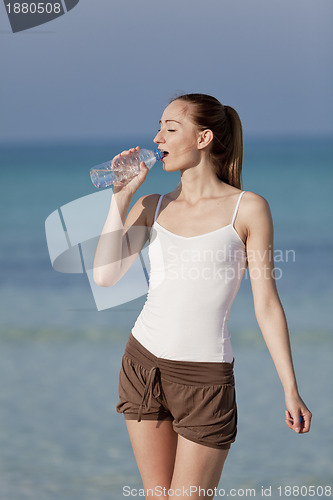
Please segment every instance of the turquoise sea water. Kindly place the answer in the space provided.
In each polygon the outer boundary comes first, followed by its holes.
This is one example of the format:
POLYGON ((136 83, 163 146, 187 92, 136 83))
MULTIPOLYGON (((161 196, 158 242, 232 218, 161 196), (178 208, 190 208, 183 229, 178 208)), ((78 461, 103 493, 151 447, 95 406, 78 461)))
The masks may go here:
MULTIPOLYGON (((140 479, 122 417, 115 412, 120 358, 130 330, 144 302, 143 297, 113 309, 97 312, 86 275, 58 274, 51 267, 44 232, 44 222, 48 215, 62 205, 96 191, 89 179, 89 167, 111 158, 120 151, 132 146, 154 147, 148 139, 139 138, 106 144, 13 145, 1 148, 1 235, 0 252, 2 263, 0 294, 0 499, 122 499, 122 486, 140 487, 140 479)), ((232 309, 229 324, 234 347, 239 417, 238 438, 229 455, 220 484, 224 488, 255 488, 258 497, 262 487, 273 486, 272 498, 279 498, 277 486, 332 485, 333 434, 330 425, 332 410, 332 338, 331 311, 333 300, 332 269, 332 199, 331 194, 333 145, 330 139, 256 139, 246 140, 243 173, 244 188, 264 196, 270 204, 275 228, 275 250, 294 250, 295 260, 278 263, 283 275, 277 284, 290 329, 296 373, 301 394, 314 415, 311 434, 298 436, 287 429, 284 423, 283 391, 254 316, 250 282, 246 274, 232 309)), ((178 174, 166 174, 157 163, 134 200, 146 193, 171 191, 178 183, 178 174)))

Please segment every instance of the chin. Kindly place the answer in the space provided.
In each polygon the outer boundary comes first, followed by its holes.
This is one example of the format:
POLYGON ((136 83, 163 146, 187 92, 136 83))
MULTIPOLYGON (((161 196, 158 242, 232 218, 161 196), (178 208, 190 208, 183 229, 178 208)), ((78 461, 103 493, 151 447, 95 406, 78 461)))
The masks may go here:
POLYGON ((179 166, 171 165, 172 164, 167 165, 166 163, 163 163, 163 169, 166 171, 171 172, 175 172, 180 170, 179 166))

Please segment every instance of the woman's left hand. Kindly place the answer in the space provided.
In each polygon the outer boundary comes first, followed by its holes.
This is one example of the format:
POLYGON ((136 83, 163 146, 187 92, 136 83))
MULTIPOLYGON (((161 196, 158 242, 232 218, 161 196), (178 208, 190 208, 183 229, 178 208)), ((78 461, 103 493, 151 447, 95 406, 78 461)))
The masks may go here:
POLYGON ((285 420, 288 427, 298 433, 304 433, 309 432, 311 423, 312 415, 307 407, 298 394, 293 396, 285 395, 285 400, 287 409, 285 413, 286 420, 285 420))

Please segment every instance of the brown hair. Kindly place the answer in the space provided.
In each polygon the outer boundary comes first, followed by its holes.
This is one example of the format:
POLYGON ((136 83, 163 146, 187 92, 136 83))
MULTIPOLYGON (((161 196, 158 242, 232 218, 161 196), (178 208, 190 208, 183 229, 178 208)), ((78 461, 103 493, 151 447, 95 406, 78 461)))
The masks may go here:
POLYGON ((210 154, 211 160, 217 177, 223 182, 241 189, 242 185, 243 134, 241 121, 238 114, 235 109, 229 106, 222 105, 217 99, 209 95, 193 93, 191 94, 184 94, 171 99, 170 103, 174 101, 179 100, 192 104, 190 107, 189 112, 194 123, 200 130, 209 129, 213 132, 214 137, 211 143, 210 154))

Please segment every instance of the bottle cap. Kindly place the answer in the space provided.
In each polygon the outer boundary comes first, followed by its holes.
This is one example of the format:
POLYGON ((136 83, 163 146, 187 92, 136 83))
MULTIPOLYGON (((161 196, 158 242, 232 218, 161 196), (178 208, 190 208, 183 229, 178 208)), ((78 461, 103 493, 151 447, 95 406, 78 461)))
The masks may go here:
POLYGON ((154 152, 155 156, 157 160, 161 160, 164 157, 165 153, 164 151, 157 149, 155 149, 154 152))

